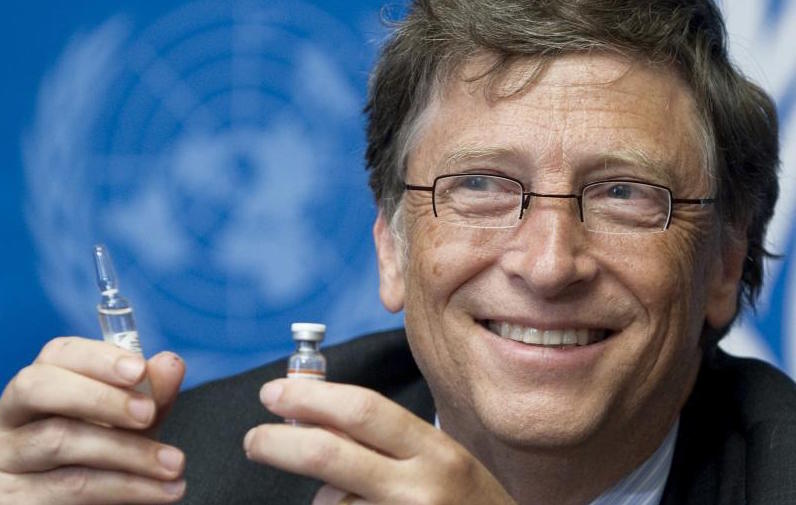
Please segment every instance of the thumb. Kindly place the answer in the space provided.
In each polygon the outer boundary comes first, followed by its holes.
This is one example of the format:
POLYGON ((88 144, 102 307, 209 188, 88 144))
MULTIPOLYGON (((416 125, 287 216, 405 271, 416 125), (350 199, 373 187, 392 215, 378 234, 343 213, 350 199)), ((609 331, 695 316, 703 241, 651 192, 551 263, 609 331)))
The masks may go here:
POLYGON ((155 426, 159 424, 168 412, 177 396, 185 373, 185 365, 183 360, 177 355, 171 352, 166 351, 158 354, 149 359, 147 363, 147 374, 151 385, 152 395, 156 405, 158 414, 155 426))

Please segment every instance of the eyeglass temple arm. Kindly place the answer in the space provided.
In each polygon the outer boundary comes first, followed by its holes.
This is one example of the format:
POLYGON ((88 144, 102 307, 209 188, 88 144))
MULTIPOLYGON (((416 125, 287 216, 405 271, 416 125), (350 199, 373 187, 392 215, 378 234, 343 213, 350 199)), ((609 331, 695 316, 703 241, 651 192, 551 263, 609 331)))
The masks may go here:
POLYGON ((411 190, 432 191, 434 190, 433 186, 421 186, 408 184, 404 183, 404 189, 411 190))
POLYGON ((715 198, 702 198, 700 199, 671 199, 672 203, 683 204, 697 204, 704 205, 711 204, 715 202, 715 198))

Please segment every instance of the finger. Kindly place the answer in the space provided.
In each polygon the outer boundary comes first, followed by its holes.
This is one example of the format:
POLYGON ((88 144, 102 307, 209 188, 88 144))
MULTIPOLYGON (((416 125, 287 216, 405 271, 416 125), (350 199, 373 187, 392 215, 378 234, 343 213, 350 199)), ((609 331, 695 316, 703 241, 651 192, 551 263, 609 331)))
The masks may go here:
POLYGON ((379 501, 384 495, 383 483, 389 478, 395 477, 399 470, 397 463, 389 458, 351 440, 343 438, 324 429, 316 427, 296 427, 283 424, 264 424, 250 430, 244 441, 244 448, 248 459, 261 463, 277 467, 287 471, 313 477, 326 482, 340 489, 346 489, 358 495, 379 501))
POLYGON ((319 489, 314 498, 311 505, 337 505, 348 493, 328 484, 325 484, 319 489))
POLYGON ((181 476, 184 466, 184 455, 177 449, 148 439, 130 432, 108 428, 71 419, 55 417, 34 422, 2 435, 0 442, 4 448, 0 453, 0 470, 11 473, 41 472, 59 467, 76 465, 109 470, 117 470, 163 480, 172 480, 181 476))
POLYGON ((142 381, 146 369, 146 363, 142 356, 106 342, 78 337, 58 337, 45 344, 34 363, 51 365, 67 369, 79 374, 110 384, 128 387, 142 381))
POLYGON ((164 482, 124 473, 78 467, 65 467, 50 472, 26 474, 18 476, 11 476, 7 474, 0 474, 0 492, 7 488, 12 496, 15 491, 19 496, 21 503, 33 505, 58 503, 60 505, 103 505, 129 504, 151 504, 172 503, 180 499, 185 494, 185 482, 180 480, 164 482))
POLYGON ((326 484, 320 488, 313 499, 312 505, 370 505, 371 502, 366 501, 360 497, 353 495, 349 492, 343 491, 335 487, 328 484, 326 484))
POLYGON ((155 416, 155 406, 152 399, 137 392, 109 385, 69 370, 48 364, 33 364, 20 371, 5 390, 0 402, 0 424, 7 428, 14 428, 33 420, 54 415, 88 420, 125 428, 142 429, 151 425, 155 416))
POLYGON ((398 459, 407 459, 421 452, 429 436, 438 436, 436 429, 404 408, 369 389, 351 385, 317 381, 289 379, 279 379, 265 384, 261 390, 260 397, 265 406, 275 414, 337 429, 366 445, 398 459))
POLYGON ((150 359, 147 364, 147 372, 152 388, 153 398, 158 410, 158 418, 156 424, 166 415, 177 396, 185 373, 185 365, 183 360, 176 354, 169 352, 161 352, 150 359))

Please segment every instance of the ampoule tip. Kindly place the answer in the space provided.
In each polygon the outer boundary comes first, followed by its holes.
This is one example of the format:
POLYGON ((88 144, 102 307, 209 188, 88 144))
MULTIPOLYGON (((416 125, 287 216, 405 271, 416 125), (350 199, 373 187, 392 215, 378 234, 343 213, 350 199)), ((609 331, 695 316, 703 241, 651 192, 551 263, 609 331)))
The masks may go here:
POLYGON ((116 274, 107 248, 102 244, 96 244, 94 247, 94 254, 96 274, 97 284, 102 293, 118 290, 116 274))

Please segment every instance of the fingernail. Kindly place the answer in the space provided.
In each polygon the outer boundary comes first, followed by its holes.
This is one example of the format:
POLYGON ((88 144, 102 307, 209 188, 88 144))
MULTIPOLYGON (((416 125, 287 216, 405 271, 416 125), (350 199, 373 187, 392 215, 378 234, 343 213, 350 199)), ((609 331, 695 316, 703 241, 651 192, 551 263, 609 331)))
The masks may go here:
POLYGON ((149 423, 154 413, 154 406, 152 400, 145 398, 133 398, 128 401, 128 411, 134 418, 142 423, 149 423))
POLYGON ((177 471, 181 469, 183 461, 183 456, 182 452, 172 447, 163 447, 157 451, 157 459, 164 468, 170 471, 177 471))
POLYGON ((255 430, 254 428, 250 430, 249 430, 245 436, 244 439, 243 444, 244 448, 247 453, 250 451, 250 447, 255 433, 254 434, 255 430))
POLYGON ((186 485, 185 480, 175 481, 167 482, 163 483, 162 486, 165 492, 171 495, 181 495, 184 491, 186 485))
POLYGON ((115 366, 117 373, 124 379, 129 382, 135 381, 142 375, 145 366, 145 362, 139 358, 125 356, 118 359, 115 366))
POLYGON ((284 388, 282 384, 278 382, 271 382, 266 384, 261 388, 260 396, 261 402, 268 406, 272 405, 274 403, 278 400, 282 393, 284 388))

